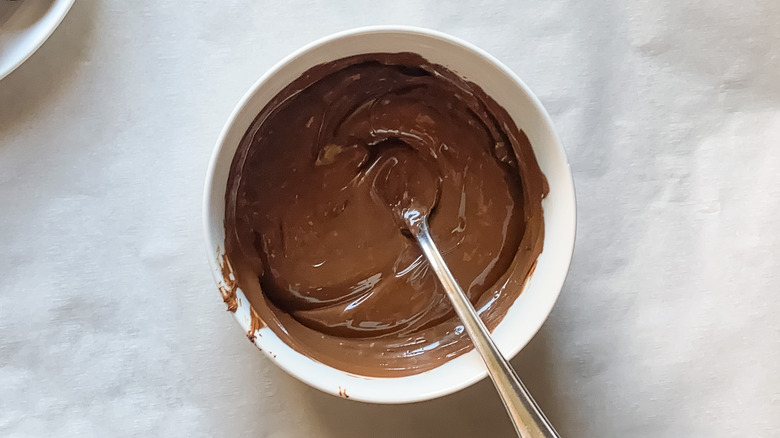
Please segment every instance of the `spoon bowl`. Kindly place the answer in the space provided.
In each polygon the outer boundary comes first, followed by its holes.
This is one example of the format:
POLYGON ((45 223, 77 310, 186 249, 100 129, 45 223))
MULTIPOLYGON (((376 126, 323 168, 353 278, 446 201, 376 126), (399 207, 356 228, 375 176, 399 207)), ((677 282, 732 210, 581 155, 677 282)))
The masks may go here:
POLYGON ((378 168, 377 173, 371 189, 372 196, 379 202, 388 206, 394 218, 402 231, 410 236, 414 234, 411 229, 420 226, 421 220, 430 216, 434 210, 439 199, 441 181, 423 160, 412 151, 406 148, 394 148, 382 152, 375 163, 378 168))

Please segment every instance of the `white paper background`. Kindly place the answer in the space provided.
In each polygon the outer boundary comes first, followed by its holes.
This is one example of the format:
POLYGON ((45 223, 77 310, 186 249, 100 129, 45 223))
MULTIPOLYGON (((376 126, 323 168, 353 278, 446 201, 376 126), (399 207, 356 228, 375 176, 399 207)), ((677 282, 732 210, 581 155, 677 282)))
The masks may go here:
POLYGON ((200 203, 207 162, 221 126, 244 91, 271 65, 308 41, 358 25, 402 23, 430 27, 467 39, 499 57, 526 81, 550 111, 569 154, 577 188, 579 225, 573 265, 561 298, 541 332, 512 363, 564 437, 778 436, 780 425, 780 259, 780 4, 775 0, 736 2, 658 0, 641 2, 553 0, 549 1, 464 2, 459 6, 420 1, 279 2, 263 1, 81 1, 37 53, 0 85, 0 436, 249 436, 272 437, 347 436, 512 436, 512 429, 488 380, 444 399, 406 406, 367 405, 326 395, 301 384, 271 364, 249 342, 222 304, 208 271, 201 234, 200 203))

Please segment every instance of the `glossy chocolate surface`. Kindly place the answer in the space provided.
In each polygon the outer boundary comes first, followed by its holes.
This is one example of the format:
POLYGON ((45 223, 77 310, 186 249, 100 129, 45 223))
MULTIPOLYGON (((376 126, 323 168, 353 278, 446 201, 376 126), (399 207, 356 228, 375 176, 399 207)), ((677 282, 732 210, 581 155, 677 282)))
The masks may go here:
POLYGON ((390 377, 424 372, 472 348, 445 294, 414 241, 407 236, 386 201, 388 191, 397 190, 398 177, 387 179, 389 170, 403 175, 404 190, 395 195, 436 199, 428 216, 431 233, 455 276, 491 330, 497 325, 520 293, 542 249, 544 226, 541 202, 548 188, 526 136, 519 131, 508 114, 476 85, 413 53, 358 55, 314 67, 281 91, 261 112, 243 138, 232 163, 226 195, 226 252, 239 286, 247 295, 259 319, 296 350, 330 366, 359 375, 390 377))

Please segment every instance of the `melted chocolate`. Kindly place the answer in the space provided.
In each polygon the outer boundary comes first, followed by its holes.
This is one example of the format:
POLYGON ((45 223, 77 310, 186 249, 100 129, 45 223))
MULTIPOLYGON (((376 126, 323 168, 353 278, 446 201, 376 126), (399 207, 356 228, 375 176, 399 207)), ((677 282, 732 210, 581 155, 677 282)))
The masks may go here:
POLYGON ((358 55, 314 67, 281 91, 262 110, 245 135, 232 162, 226 195, 226 254, 238 283, 261 320, 292 348, 332 367, 359 375, 388 377, 422 373, 473 348, 441 287, 415 242, 402 232, 402 227, 383 199, 394 188, 387 176, 389 170, 402 173, 404 186, 423 199, 437 198, 429 217, 430 231, 450 268, 490 329, 498 324, 521 291, 543 244, 543 215, 541 202, 548 188, 527 139, 504 110, 474 84, 414 53, 358 55))

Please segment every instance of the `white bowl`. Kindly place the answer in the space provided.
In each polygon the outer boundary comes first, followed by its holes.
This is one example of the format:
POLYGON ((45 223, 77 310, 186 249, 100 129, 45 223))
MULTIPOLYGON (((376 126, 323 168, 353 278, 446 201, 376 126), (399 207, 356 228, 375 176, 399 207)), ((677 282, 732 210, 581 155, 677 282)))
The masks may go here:
POLYGON ((20 1, 13 4, 7 1, 4 8, 13 8, 13 12, 7 16, 0 13, 0 80, 9 74, 31 56, 49 37, 58 26, 73 5, 74 0, 51 0, 47 1, 20 1))
MULTIPOLYGON (((529 342, 547 318, 559 294, 569 268, 575 237, 576 214, 573 182, 565 153, 555 133, 549 116, 539 101, 519 78, 505 66, 486 52, 466 42, 440 32, 403 26, 378 26, 348 30, 320 39, 287 56, 268 71, 249 89, 229 117, 219 137, 209 167, 205 187, 203 211, 207 253, 213 274, 219 286, 225 286, 218 260, 224 247, 224 226, 225 192, 229 169, 240 140, 256 116, 271 98, 308 69, 319 64, 356 54, 376 52, 416 52, 432 62, 443 65, 478 85, 506 110, 529 139, 541 169, 549 182, 549 194, 543 201, 545 230, 543 251, 527 286, 492 333, 497 345, 507 358, 511 358, 529 342)), ((421 374, 392 378, 372 378, 350 374, 318 362, 297 352, 283 342, 268 328, 263 327, 253 341, 274 363, 303 382, 330 394, 374 403, 404 403, 421 401, 453 393, 484 378, 487 372, 480 358, 474 350, 421 374)), ((246 333, 250 326, 250 304, 239 288, 239 304, 235 317, 246 333)))

